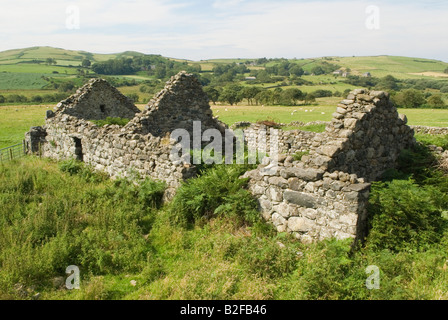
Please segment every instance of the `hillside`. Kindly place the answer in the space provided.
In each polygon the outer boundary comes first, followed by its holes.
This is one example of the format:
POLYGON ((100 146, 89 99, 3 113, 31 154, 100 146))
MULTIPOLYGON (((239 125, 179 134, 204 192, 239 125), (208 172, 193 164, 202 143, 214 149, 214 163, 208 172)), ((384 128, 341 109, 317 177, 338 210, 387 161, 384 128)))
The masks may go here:
MULTIPOLYGON (((32 48, 17 49, 0 52, 0 72, 14 73, 55 74, 54 72, 67 75, 76 74, 76 68, 81 67, 83 59, 89 59, 92 63, 106 61, 110 59, 144 56, 145 54, 133 51, 111 54, 102 54, 48 47, 30 47, 32 48), (45 62, 49 58, 56 60, 56 65, 46 65, 45 62)), ((320 61, 324 60, 339 65, 343 70, 350 69, 353 75, 361 75, 366 72, 370 72, 373 77, 382 77, 389 74, 400 79, 417 78, 448 78, 448 74, 442 72, 448 67, 448 63, 441 61, 419 58, 392 56, 368 56, 364 57, 328 57, 308 59, 289 59, 290 62, 299 64, 305 71, 309 71, 320 61)), ((254 61, 254 59, 215 59, 196 61, 191 61, 180 58, 176 59, 167 58, 174 61, 183 62, 192 65, 201 65, 203 71, 210 71, 215 66, 220 64, 243 63, 247 61, 254 61)), ((272 65, 283 59, 271 59, 271 61, 262 66, 258 65, 250 65, 249 69, 258 69, 272 65)), ((7 89, 1 85, 0 89, 7 89)))

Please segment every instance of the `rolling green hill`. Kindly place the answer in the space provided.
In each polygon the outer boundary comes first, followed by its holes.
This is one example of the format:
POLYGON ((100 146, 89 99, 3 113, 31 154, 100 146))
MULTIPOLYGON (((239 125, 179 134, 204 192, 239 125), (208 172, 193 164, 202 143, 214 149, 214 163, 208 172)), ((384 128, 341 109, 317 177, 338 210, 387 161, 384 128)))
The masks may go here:
POLYGON ((15 94, 25 97, 23 101, 39 103, 39 96, 61 92, 69 94, 93 76, 105 77, 124 94, 134 96, 134 101, 146 103, 154 93, 161 89, 167 78, 182 69, 191 72, 200 72, 200 80, 221 90, 227 83, 232 82, 244 86, 258 86, 261 90, 279 88, 285 90, 291 88, 299 88, 303 93, 312 94, 318 90, 324 90, 339 97, 348 90, 360 87, 375 87, 363 81, 347 81, 346 77, 334 75, 331 71, 338 69, 364 80, 362 76, 368 72, 377 82, 389 74, 403 83, 397 91, 411 87, 420 90, 426 94, 443 94, 443 99, 448 100, 448 74, 448 63, 442 61, 411 57, 388 56, 342 57, 327 57, 300 59, 258 59, 242 58, 193 61, 180 58, 169 58, 132 51, 126 51, 121 53, 103 54, 49 47, 31 47, 0 52, 0 99, 3 103, 14 102, 10 97, 15 94), (299 66, 305 73, 299 78, 291 73, 271 72, 285 64, 299 66), (245 81, 245 77, 258 75, 264 68, 268 74, 267 80, 245 81), (110 59, 135 58, 130 63, 122 60, 104 63, 110 59), (330 67, 323 74, 315 72, 316 67, 330 67), (87 58, 93 67, 82 67, 82 63, 87 58), (227 76, 228 67, 234 68, 229 80, 227 76), (219 73, 214 68, 218 66, 225 71, 219 73), (234 71, 242 66, 243 71, 234 71), (98 68, 99 64, 108 67, 98 68), (164 70, 157 70, 160 66, 164 70), (47 62, 50 57, 53 61, 47 62), (122 68, 116 67, 117 63, 122 68), (146 61, 144 65, 140 61, 146 61), (194 67, 200 65, 200 69, 194 67))
MULTIPOLYGON (((296 63, 302 66, 305 71, 309 71, 320 61, 324 60, 330 63, 337 64, 343 69, 350 69, 351 74, 356 75, 361 75, 366 72, 370 72, 374 77, 382 77, 389 74, 400 79, 415 78, 448 78, 448 74, 442 72, 448 67, 448 63, 436 60, 409 57, 389 56, 386 55, 382 56, 348 57, 330 57, 307 59, 290 59, 289 61, 296 63)), ((67 50, 59 48, 47 47, 30 47, 32 48, 16 49, 0 52, 0 72, 25 73, 52 73, 56 71, 63 74, 73 72, 71 69, 80 67, 83 59, 89 59, 92 63, 117 58, 121 58, 137 56, 143 56, 143 53, 133 51, 111 54, 101 54, 82 51, 67 50), (56 65, 49 66, 44 63, 47 58, 52 58, 56 60, 56 65)), ((190 64, 200 64, 204 71, 210 70, 213 66, 218 64, 241 63, 248 61, 252 61, 255 59, 215 59, 196 61, 191 61, 180 58, 176 59, 172 58, 172 60, 179 61, 186 61, 190 64)), ((274 59, 263 66, 273 66, 279 59, 274 59)), ((261 67, 255 65, 249 67, 249 69, 256 69, 261 67)))

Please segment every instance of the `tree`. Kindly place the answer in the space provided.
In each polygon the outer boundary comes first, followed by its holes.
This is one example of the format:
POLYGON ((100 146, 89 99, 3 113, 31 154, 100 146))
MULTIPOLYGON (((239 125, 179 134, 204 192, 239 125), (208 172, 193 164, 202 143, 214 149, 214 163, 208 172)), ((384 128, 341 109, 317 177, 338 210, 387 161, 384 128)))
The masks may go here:
POLYGON ((347 98, 348 94, 349 95, 351 91, 351 89, 345 89, 342 95, 342 97, 347 98))
POLYGON ((342 97, 343 95, 340 91, 337 91, 333 92, 333 97, 342 97))
POLYGON ((139 95, 136 93, 131 93, 126 96, 134 102, 132 103, 137 103, 139 100, 139 95))
POLYGON ((397 105, 406 108, 416 108, 420 107, 427 102, 422 93, 423 92, 413 89, 407 89, 395 95, 394 100, 397 105))
POLYGON ((48 65, 57 64, 56 60, 53 58, 47 58, 46 60, 46 64, 48 65))
POLYGON ((209 99, 210 100, 214 103, 212 104, 217 104, 215 103, 219 100, 220 94, 220 93, 215 87, 209 86, 205 86, 203 90, 207 95, 209 99))
POLYGON ((223 90, 219 98, 220 101, 227 102, 231 105, 236 104, 242 100, 242 97, 240 92, 242 88, 241 86, 234 84, 229 84, 223 88, 223 90))
POLYGON ((297 104, 297 101, 302 100, 303 100, 303 92, 296 88, 289 88, 291 89, 287 89, 282 92, 281 93, 281 104, 290 106, 293 105, 293 106, 297 104))
POLYGON ((67 82, 63 82, 59 85, 58 90, 61 92, 68 92, 72 91, 75 87, 75 83, 71 81, 65 81, 67 82))
POLYGON ((394 77, 392 75, 388 75, 383 78, 380 81, 377 85, 377 88, 388 91, 395 90, 395 91, 399 89, 398 84, 398 80, 394 77))
POLYGON ((88 59, 83 59, 82 62, 81 66, 85 68, 87 68, 91 66, 91 61, 88 59))
POLYGON ((320 66, 316 66, 311 69, 311 73, 317 75, 321 75, 325 73, 324 69, 320 66))
POLYGON ((289 69, 290 74, 293 75, 300 77, 301 76, 304 74, 304 71, 299 65, 295 64, 294 66, 289 69))
POLYGON ((43 100, 42 96, 38 95, 35 95, 31 97, 31 102, 40 103, 44 102, 43 101, 43 100))
POLYGON ((268 90, 264 90, 262 91, 261 91, 256 95, 255 100, 259 102, 260 103, 270 105, 268 104, 272 104, 272 91, 268 90))
POLYGON ((433 107, 434 108, 441 108, 445 107, 445 103, 443 100, 441 95, 439 94, 435 94, 428 98, 427 102, 429 106, 433 107))
POLYGON ((6 102, 6 98, 2 95, 0 95, 0 103, 5 103, 6 102))
POLYGON ((305 102, 305 104, 309 104, 314 102, 316 101, 316 97, 311 93, 307 93, 305 96, 304 100, 305 102))
POLYGON ((166 66, 162 64, 160 64, 156 66, 155 70, 155 74, 158 79, 162 79, 166 77, 167 69, 166 71, 166 66))
POLYGON ((276 87, 272 92, 272 103, 275 104, 280 104, 281 99, 282 95, 283 89, 279 87, 276 87))
POLYGON ((444 73, 448 73, 448 66, 444 71, 444 73))
POLYGON ((253 105, 253 101, 257 95, 261 90, 260 88, 253 86, 251 87, 245 87, 241 90, 241 94, 242 98, 247 99, 249 105, 253 105))

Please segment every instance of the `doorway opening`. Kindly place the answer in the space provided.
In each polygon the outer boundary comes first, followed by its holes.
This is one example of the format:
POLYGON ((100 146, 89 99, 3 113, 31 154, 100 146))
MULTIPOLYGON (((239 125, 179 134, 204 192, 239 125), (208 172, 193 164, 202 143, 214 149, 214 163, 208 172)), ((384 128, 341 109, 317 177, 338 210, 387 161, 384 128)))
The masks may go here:
POLYGON ((75 156, 76 160, 83 161, 83 153, 81 139, 76 137, 74 137, 75 149, 75 156))

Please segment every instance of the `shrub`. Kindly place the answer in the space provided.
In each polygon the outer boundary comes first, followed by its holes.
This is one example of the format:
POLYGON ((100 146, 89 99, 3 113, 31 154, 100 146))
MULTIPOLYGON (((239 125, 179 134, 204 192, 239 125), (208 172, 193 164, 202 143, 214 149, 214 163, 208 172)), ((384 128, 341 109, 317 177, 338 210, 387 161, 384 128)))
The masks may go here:
POLYGON ((42 103, 43 101, 43 100, 42 96, 38 95, 33 96, 31 97, 31 101, 37 103, 42 103))
POLYGON ((435 145, 444 149, 448 149, 448 134, 444 135, 440 135, 420 134, 416 134, 415 136, 417 140, 421 142, 426 145, 435 145))
POLYGON ((332 97, 333 95, 333 93, 329 90, 324 90, 321 89, 314 91, 313 94, 316 98, 327 97, 332 97))
POLYGON ((139 95, 136 93, 130 93, 132 94, 128 94, 127 97, 133 101, 133 103, 135 103, 139 102, 139 95))
POLYGON ((442 217, 442 211, 439 206, 436 199, 442 196, 438 190, 430 186, 419 186, 411 179, 407 180, 394 180, 390 182, 376 182, 372 184, 372 192, 369 200, 370 228, 370 232, 368 236, 367 245, 379 249, 387 249, 395 251, 399 251, 408 248, 421 248, 439 241, 443 233, 444 221, 442 217))
POLYGON ((238 178, 246 171, 247 167, 243 165, 217 165, 204 172, 201 176, 195 179, 191 179, 184 183, 178 190, 171 204, 171 212, 181 221, 188 223, 193 223, 204 218, 207 219, 219 215, 229 215, 236 218, 242 223, 247 223, 254 222, 258 216, 256 202, 252 197, 248 191, 241 189, 247 184, 247 179, 242 179, 238 178))

